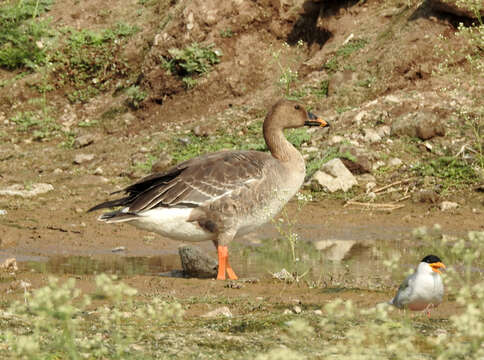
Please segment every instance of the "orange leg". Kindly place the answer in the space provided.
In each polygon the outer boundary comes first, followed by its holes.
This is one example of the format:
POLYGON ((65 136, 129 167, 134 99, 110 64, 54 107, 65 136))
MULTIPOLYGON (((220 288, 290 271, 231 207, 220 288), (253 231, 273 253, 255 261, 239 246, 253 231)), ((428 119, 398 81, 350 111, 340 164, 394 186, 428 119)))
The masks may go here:
POLYGON ((219 260, 217 280, 225 280, 226 278, 226 271, 229 278, 229 279, 234 280, 238 279, 237 275, 235 273, 231 267, 228 261, 228 247, 226 246, 219 246, 217 247, 218 253, 218 260, 219 260))

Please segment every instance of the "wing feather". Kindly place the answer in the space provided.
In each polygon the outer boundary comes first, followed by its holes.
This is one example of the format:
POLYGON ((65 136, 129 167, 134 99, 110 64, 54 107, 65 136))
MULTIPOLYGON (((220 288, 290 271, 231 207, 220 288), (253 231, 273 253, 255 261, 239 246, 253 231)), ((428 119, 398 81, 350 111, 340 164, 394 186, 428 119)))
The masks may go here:
POLYGON ((206 202, 226 196, 239 188, 247 186, 252 182, 259 180, 263 177, 266 165, 275 160, 270 154, 256 151, 221 151, 223 152, 212 153, 186 161, 170 169, 166 172, 153 174, 122 190, 128 195, 123 198, 105 202, 94 207, 88 211, 115 206, 128 206, 127 211, 134 213, 150 209, 159 206, 178 206, 195 207, 200 206, 206 202))

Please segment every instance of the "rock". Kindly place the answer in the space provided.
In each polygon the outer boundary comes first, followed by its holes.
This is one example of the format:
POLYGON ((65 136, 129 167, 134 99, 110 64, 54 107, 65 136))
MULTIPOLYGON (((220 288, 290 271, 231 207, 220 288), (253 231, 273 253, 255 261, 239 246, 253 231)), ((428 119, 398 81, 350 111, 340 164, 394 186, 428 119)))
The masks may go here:
POLYGON ((16 258, 6 258, 0 265, 0 270, 2 270, 6 272, 14 272, 18 270, 17 261, 16 263, 16 258))
POLYGON ((361 111, 354 117, 353 122, 355 124, 358 126, 360 126, 362 122, 363 119, 368 115, 367 111, 363 110, 364 111, 361 111))
POLYGON ((437 203, 440 199, 439 195, 434 191, 432 190, 422 190, 420 191, 414 195, 413 199, 418 202, 425 203, 429 203, 433 204, 437 203))
POLYGON ((357 147, 344 145, 339 148, 339 152, 342 154, 350 155, 345 158, 340 159, 352 174, 360 174, 367 173, 371 172, 372 164, 367 154, 368 152, 367 150, 363 150, 357 147))
POLYGON ((446 201, 442 201, 440 205, 440 210, 443 211, 447 211, 456 209, 459 205, 458 203, 454 202, 446 201))
POLYGON ((335 135, 331 137, 328 142, 329 145, 334 145, 340 143, 344 141, 344 137, 337 135, 335 135))
POLYGON ((277 272, 272 274, 273 278, 283 281, 293 281, 294 279, 293 275, 283 268, 281 271, 277 272))
POLYGON ((169 154, 165 153, 161 153, 158 161, 153 164, 152 167, 152 172, 162 172, 168 169, 171 165, 173 161, 173 159, 169 154))
POLYGON ((135 121, 137 120, 136 116, 129 112, 127 112, 121 116, 121 121, 125 123, 127 125, 129 125, 135 121))
POLYGON ((74 141, 74 147, 76 148, 80 148, 85 147, 91 144, 95 141, 95 136, 92 134, 83 134, 85 135, 78 136, 74 141))
POLYGON ((15 184, 3 189, 0 189, 0 195, 13 196, 19 196, 24 198, 28 198, 43 194, 53 190, 55 188, 50 184, 42 183, 33 184, 28 186, 27 190, 24 185, 20 184, 15 184))
POLYGON ((371 186, 373 187, 376 186, 376 179, 373 175, 366 173, 364 174, 359 175, 355 178, 357 178, 358 183, 366 184, 367 189, 369 185, 370 184, 375 184, 371 186))
POLYGON ((337 93, 337 91, 347 83, 352 82, 357 80, 357 75, 354 71, 347 70, 342 72, 340 71, 336 72, 329 80, 328 87, 328 96, 331 96, 337 93))
POLYGON ((302 311, 301 307, 296 305, 296 306, 293 307, 293 312, 296 314, 300 314, 302 311))
POLYGON ((348 252, 349 252, 356 242, 351 240, 344 241, 334 240, 322 240, 314 243, 316 249, 320 251, 324 251, 327 258, 332 261, 339 261, 343 260, 348 252))
POLYGON ((381 160, 377 161, 377 162, 373 164, 372 169, 374 171, 381 167, 385 165, 385 162, 381 160))
POLYGON ((189 276, 200 278, 212 278, 217 276, 218 262, 213 259, 205 254, 198 248, 186 245, 181 245, 178 249, 179 254, 184 273, 189 276))
POLYGON ((330 192, 334 192, 339 190, 343 190, 345 192, 358 183, 356 179, 350 171, 348 170, 340 159, 333 159, 322 166, 321 170, 318 171, 313 175, 312 182, 314 181, 318 185, 330 192))
POLYGON ((116 247, 111 250, 111 252, 115 253, 118 252, 122 252, 126 250, 127 249, 123 246, 118 246, 120 247, 116 247))
POLYGON ((377 134, 382 138, 385 137, 389 136, 391 132, 391 127, 386 125, 383 125, 376 129, 377 134))
POLYGON ((403 115, 394 120, 391 127, 391 136, 402 136, 417 137, 423 140, 427 140, 436 136, 445 136, 445 130, 439 118, 435 114, 428 112, 415 112, 403 115))
POLYGON ((323 314, 322 310, 318 309, 316 310, 314 310, 314 314, 320 316, 323 314))
POLYGON ((211 318, 223 316, 228 318, 233 317, 233 316, 229 308, 225 306, 224 306, 211 311, 203 315, 202 316, 202 317, 207 318, 211 318))
POLYGON ((196 125, 192 130, 193 134, 199 137, 207 137, 213 134, 214 134, 215 130, 213 124, 212 126, 208 125, 196 125))
POLYGON ((364 141, 372 143, 376 143, 380 141, 381 141, 381 137, 375 130, 367 128, 366 128, 363 130, 364 134, 364 141))
POLYGON ((104 173, 102 168, 101 167, 97 167, 94 171, 93 173, 94 175, 98 175, 99 176, 104 174, 102 173, 104 173))
POLYGON ((74 158, 73 162, 75 163, 73 164, 78 164, 78 165, 89 162, 93 160, 95 156, 94 154, 77 154, 74 158))
MULTIPOLYGON (((459 1, 455 0, 429 0, 431 7, 438 11, 446 12, 457 16, 466 17, 474 19, 477 19, 477 16, 475 12, 461 5, 459 1)), ((479 16, 484 19, 484 7, 480 5, 479 12, 479 16)))
POLYGON ((0 216, 6 215, 7 213, 7 211, 3 209, 0 209, 0 216))
POLYGON ((397 158, 393 158, 389 160, 388 165, 391 167, 400 167, 403 163, 401 159, 397 158))
POLYGON ((363 174, 371 172, 372 166, 371 162, 367 156, 365 155, 358 155, 352 160, 346 158, 342 158, 341 160, 351 173, 356 175, 363 174))

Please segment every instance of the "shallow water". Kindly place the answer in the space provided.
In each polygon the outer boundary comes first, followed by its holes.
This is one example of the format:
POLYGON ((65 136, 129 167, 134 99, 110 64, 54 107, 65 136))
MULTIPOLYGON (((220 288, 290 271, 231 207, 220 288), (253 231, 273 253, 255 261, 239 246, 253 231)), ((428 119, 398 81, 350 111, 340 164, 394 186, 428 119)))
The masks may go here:
MULTIPOLYGON (((409 269, 413 269, 422 257, 431 253, 441 256, 445 264, 451 261, 444 256, 448 249, 443 249, 438 240, 429 237, 425 241, 412 238, 410 229, 390 224, 386 227, 346 226, 342 228, 328 228, 321 225, 306 224, 277 230, 273 225, 265 226, 257 233, 235 241, 230 246, 230 261, 239 277, 266 277, 284 268, 308 281, 318 284, 354 286, 363 283, 369 285, 380 283, 391 276, 402 278, 409 269), (400 274, 392 274, 383 262, 395 256, 400 256, 400 274), (294 246, 294 256, 288 236, 283 231, 297 234, 297 240, 294 246)), ((42 256, 15 255, 20 268, 26 270, 48 274, 71 275, 84 275, 105 273, 123 276, 136 275, 150 275, 179 276, 182 269, 177 249, 173 248, 156 252, 141 249, 130 252, 115 252, 99 250, 88 255, 47 254, 42 256)), ((209 256, 216 257, 215 250, 209 242, 200 245, 209 256)), ((9 254, 0 252, 0 261, 9 254)))

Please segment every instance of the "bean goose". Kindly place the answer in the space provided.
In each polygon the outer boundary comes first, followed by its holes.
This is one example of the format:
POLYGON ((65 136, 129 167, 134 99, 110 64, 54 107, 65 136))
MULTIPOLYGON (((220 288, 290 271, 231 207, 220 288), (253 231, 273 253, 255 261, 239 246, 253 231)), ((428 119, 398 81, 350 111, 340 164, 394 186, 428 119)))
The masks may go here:
POLYGON ((176 240, 187 241, 197 241, 212 240, 217 250, 219 263, 217 279, 224 280, 228 274, 229 279, 238 279, 228 260, 228 245, 236 235, 242 235, 251 231, 272 219, 300 188, 305 176, 305 163, 300 153, 284 136, 283 129, 307 126, 317 126, 324 127, 330 124, 307 111, 301 105, 293 101, 281 100, 274 105, 265 118, 263 125, 263 135, 270 153, 255 151, 222 151, 203 155, 178 164, 167 171, 150 175, 120 191, 125 193, 124 197, 114 200, 104 202, 93 207, 89 211, 105 208, 123 207, 120 209, 102 214, 98 219, 107 223, 126 222, 138 227, 176 240))

